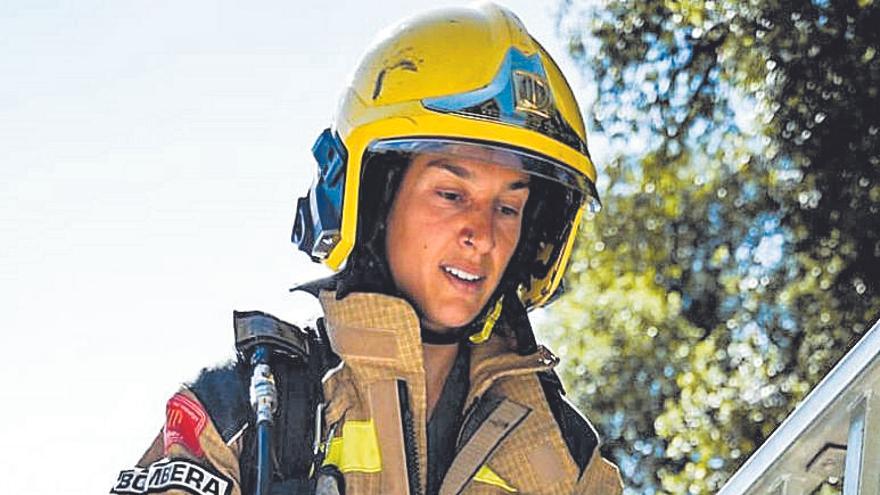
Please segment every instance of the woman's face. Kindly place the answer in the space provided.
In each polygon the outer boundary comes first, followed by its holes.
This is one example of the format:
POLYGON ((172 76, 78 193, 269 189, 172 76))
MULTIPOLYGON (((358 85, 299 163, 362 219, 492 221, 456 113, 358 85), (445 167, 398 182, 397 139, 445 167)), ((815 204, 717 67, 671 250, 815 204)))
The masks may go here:
POLYGON ((522 224, 522 213, 529 195, 528 176, 515 168, 512 155, 487 150, 484 154, 463 157, 442 153, 422 153, 415 155, 406 171, 388 216, 386 250, 389 265, 394 282, 415 306, 424 328, 437 332, 447 332, 470 323, 480 312, 496 289, 517 246, 522 224))

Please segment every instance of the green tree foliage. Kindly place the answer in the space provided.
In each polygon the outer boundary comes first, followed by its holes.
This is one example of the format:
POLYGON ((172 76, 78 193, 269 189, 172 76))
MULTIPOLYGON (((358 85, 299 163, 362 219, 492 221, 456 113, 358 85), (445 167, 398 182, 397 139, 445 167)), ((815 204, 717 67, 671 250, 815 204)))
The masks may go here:
POLYGON ((567 281, 569 294, 555 306, 542 330, 566 358, 565 380, 574 399, 601 425, 608 453, 621 465, 630 493, 714 493, 874 321, 880 314, 880 52, 880 7, 871 0, 842 1, 712 0, 611 0, 602 3, 571 0, 560 4, 560 30, 569 39, 571 53, 597 85, 593 130, 615 151, 603 168, 604 210, 586 220, 567 281))

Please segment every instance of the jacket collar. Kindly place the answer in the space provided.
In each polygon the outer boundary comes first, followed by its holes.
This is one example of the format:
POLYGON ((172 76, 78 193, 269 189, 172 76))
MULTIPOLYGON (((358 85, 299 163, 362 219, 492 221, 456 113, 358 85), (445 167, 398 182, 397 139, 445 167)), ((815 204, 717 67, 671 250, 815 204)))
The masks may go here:
POLYGON ((395 375, 410 377, 424 373, 419 321, 417 314, 410 304, 402 299, 384 294, 359 292, 349 294, 337 301, 336 291, 322 290, 318 296, 324 311, 325 321, 331 348, 354 372, 363 371, 361 378, 370 381, 388 378, 395 375))
POLYGON ((494 382, 503 377, 517 376, 552 370, 560 360, 543 346, 539 345, 536 352, 526 355, 520 355, 515 352, 515 342, 496 334, 481 344, 474 345, 472 349, 470 375, 471 388, 465 403, 465 409, 488 390, 494 382))
MULTIPOLYGON (((349 294, 337 301, 335 291, 322 290, 318 296, 324 310, 331 347, 361 379, 370 382, 397 376, 424 379, 423 358, 419 319, 413 307, 403 299, 383 294, 362 292, 349 294)), ((472 345, 470 372, 471 387, 465 407, 488 390, 498 378, 551 370, 559 360, 546 348, 539 346, 537 352, 525 356, 515 353, 515 342, 496 333, 484 343, 472 345)))

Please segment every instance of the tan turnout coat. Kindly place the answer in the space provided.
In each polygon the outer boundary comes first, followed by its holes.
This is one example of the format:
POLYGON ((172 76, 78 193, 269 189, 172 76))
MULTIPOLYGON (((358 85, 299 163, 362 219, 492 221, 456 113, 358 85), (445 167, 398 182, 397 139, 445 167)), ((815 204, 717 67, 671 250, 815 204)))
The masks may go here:
MULTIPOLYGON (((342 358, 342 364, 325 375, 326 462, 336 465, 345 478, 345 495, 408 493, 407 461, 400 405, 399 381, 406 383, 414 427, 413 431, 421 492, 426 488, 427 430, 425 383, 419 321, 412 307, 404 300, 380 294, 353 293, 338 301, 333 292, 324 291, 319 295, 332 348, 342 358)), ((551 369, 558 360, 542 346, 533 355, 521 356, 512 350, 510 341, 497 335, 471 349, 470 388, 463 411, 476 402, 489 397, 498 404, 459 448, 440 489, 440 494, 556 494, 619 495, 623 488, 617 468, 599 455, 597 448, 582 474, 571 456, 535 373, 551 369)), ((203 451, 199 457, 180 444, 165 445, 161 434, 137 465, 145 467, 164 457, 187 458, 208 465, 231 481, 230 495, 240 495, 238 457, 243 446, 240 433, 225 443, 212 423, 202 429, 198 440, 203 451)), ((182 391, 187 397, 199 401, 189 390, 182 391)))

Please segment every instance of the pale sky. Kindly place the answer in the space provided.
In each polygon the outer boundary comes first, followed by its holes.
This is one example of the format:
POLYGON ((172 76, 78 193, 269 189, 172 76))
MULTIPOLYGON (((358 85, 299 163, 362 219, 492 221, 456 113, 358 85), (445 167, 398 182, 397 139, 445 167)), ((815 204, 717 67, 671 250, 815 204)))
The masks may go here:
MULTIPOLYGON (((404 1, 374 3, 347 1, 324 2, 138 1, 76 1, 8 0, 0 3, 0 298, 6 354, 1 362, 0 493, 81 494, 107 493, 120 469, 131 467, 163 424, 165 402, 183 381, 193 378, 200 368, 233 355, 232 310, 262 309, 287 319, 303 318, 311 300, 289 296, 289 286, 325 274, 288 242, 296 199, 307 189, 314 166, 309 149, 320 131, 329 125, 346 76, 377 31, 406 16, 448 2, 404 1)), ((588 94, 555 34, 552 16, 555 1, 505 0, 563 67, 585 106, 588 94)))

